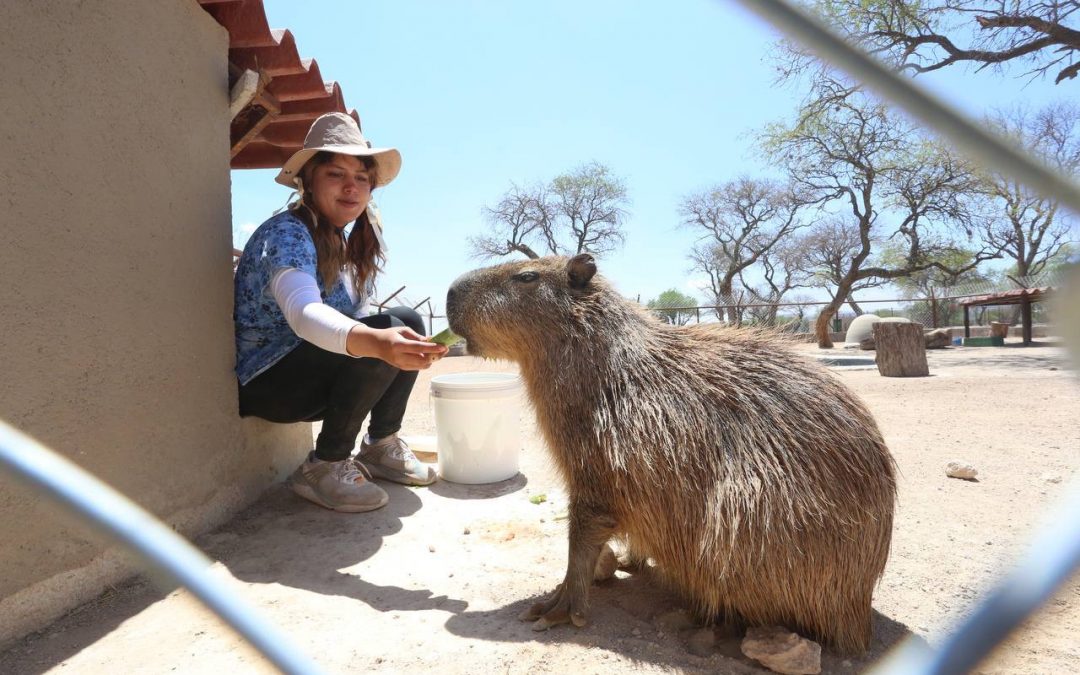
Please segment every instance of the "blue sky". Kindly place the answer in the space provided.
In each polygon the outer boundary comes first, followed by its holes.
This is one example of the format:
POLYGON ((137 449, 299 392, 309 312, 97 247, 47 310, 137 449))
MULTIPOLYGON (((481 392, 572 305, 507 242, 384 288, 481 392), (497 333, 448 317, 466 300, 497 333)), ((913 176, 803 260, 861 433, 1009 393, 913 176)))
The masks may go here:
MULTIPOLYGON (((645 302, 671 287, 692 295, 700 278, 690 271, 687 257, 695 235, 678 227, 677 204, 685 194, 744 174, 765 175, 771 170, 753 153, 751 136, 760 125, 792 115, 798 93, 775 85, 768 57, 778 34, 730 0, 651 3, 602 0, 594 2, 378 1, 293 2, 264 0, 270 27, 292 30, 302 58, 316 58, 324 77, 340 82, 347 106, 358 110, 365 134, 377 146, 396 146, 403 155, 403 171, 394 183, 375 192, 385 223, 390 258, 379 283, 379 298, 405 285, 404 295, 415 304, 428 296, 441 314, 447 287, 460 273, 484 264, 468 257, 466 237, 483 232, 482 206, 493 205, 512 183, 545 181, 588 161, 600 161, 625 180, 631 201, 625 247, 600 261, 600 270, 624 294, 645 302)), ((917 80, 971 115, 1021 101, 1036 104, 1075 93, 1075 85, 1016 79, 954 67, 917 80)), ((240 247, 254 228, 284 203, 289 191, 273 182, 274 171, 233 171, 233 242, 240 247)))

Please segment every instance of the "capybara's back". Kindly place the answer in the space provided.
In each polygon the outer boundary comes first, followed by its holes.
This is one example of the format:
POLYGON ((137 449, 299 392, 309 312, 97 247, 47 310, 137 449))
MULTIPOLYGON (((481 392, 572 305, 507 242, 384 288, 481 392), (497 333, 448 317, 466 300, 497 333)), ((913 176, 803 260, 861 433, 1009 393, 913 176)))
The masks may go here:
POLYGON ((447 298, 452 330, 466 337, 471 354, 517 361, 548 445, 567 484, 570 498, 570 563, 566 579, 553 598, 533 610, 544 626, 571 620, 583 624, 588 584, 582 577, 609 536, 623 536, 637 556, 655 559, 657 570, 693 603, 702 616, 759 625, 781 624, 847 652, 862 652, 871 644, 871 593, 883 570, 889 550, 895 495, 894 463, 872 418, 855 396, 826 371, 790 352, 782 339, 761 332, 712 325, 668 326, 621 297, 596 274, 590 255, 510 263, 469 273, 456 281, 447 298))

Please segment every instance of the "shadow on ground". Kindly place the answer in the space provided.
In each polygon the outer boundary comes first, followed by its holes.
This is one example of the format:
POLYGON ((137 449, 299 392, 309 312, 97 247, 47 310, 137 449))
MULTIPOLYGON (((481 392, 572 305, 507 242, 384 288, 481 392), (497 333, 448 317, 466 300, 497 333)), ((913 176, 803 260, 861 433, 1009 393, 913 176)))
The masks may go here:
POLYGON ((109 589, 95 599, 75 609, 45 629, 22 638, 6 651, 0 652, 0 672, 4 675, 28 675, 46 672, 106 636, 131 617, 138 614, 165 597, 172 589, 163 590, 145 577, 137 577, 109 589), (108 612, 98 611, 107 606, 108 612))
MULTIPOLYGON (((518 618, 533 604, 545 596, 528 597, 491 611, 462 612, 450 617, 445 624, 448 631, 462 638, 554 645, 565 643, 614 652, 641 663, 665 667, 678 672, 699 672, 685 668, 689 655, 700 664, 700 672, 755 673, 764 672, 761 666, 742 654, 740 647, 745 630, 740 627, 713 626, 707 628, 691 618, 690 611, 677 595, 669 591, 647 569, 629 575, 592 585, 587 625, 580 628, 564 625, 541 632, 533 631, 531 623, 518 618), (712 639, 701 644, 701 637, 711 631, 712 639)), ((890 649, 913 634, 908 627, 874 610, 873 615, 874 639, 870 650, 862 656, 847 656, 823 648, 821 673, 857 673, 876 662, 890 649)))
POLYGON ((438 609, 453 612, 464 611, 467 603, 423 590, 412 590, 390 585, 383 586, 369 582, 356 575, 339 571, 353 566, 375 555, 383 545, 384 538, 402 531, 402 520, 416 513, 421 508, 421 500, 414 490, 404 486, 381 483, 391 497, 387 506, 359 517, 354 514, 333 512, 302 501, 282 485, 275 486, 262 499, 225 527, 198 540, 203 550, 223 563, 236 578, 246 582, 284 585, 322 594, 347 597, 360 601, 381 612, 438 609), (289 551, 318 551, 319 555, 289 555, 289 551))
MULTIPOLYGON (((646 569, 592 586, 589 623, 581 629, 561 625, 546 632, 535 632, 517 617, 541 597, 523 597, 489 611, 470 611, 464 600, 394 585, 380 585, 348 573, 349 568, 380 553, 388 538, 402 531, 406 521, 422 509, 421 493, 403 486, 385 485, 391 497, 387 507, 361 517, 328 511, 298 498, 280 484, 225 526, 195 541, 202 550, 225 565, 235 577, 245 582, 284 585, 325 595, 352 598, 380 612, 449 611, 444 626, 454 637, 512 644, 556 645, 573 644, 618 654, 635 662, 686 672, 759 673, 762 669, 740 653, 741 632, 703 628, 691 620, 683 602, 646 569), (712 636, 704 647, 699 643, 704 631, 712 636)), ((43 673, 63 663, 167 595, 144 578, 115 590, 61 620, 40 635, 20 642, 17 648, 0 656, 0 673, 43 673), (94 605, 109 604, 105 622, 94 605)), ((874 620, 875 639, 869 654, 851 658, 825 651, 822 658, 822 673, 856 673, 878 660, 884 652, 910 634, 905 626, 875 611, 874 620)), ((439 482, 432 492, 453 499, 475 499, 511 493, 521 489, 528 481, 521 475, 501 483, 475 486, 439 482)))
MULTIPOLYGON (((276 583, 327 595, 343 596, 358 600, 381 612, 438 609, 453 612, 464 611, 468 603, 425 591, 371 583, 353 574, 338 572, 376 555, 386 538, 402 530, 402 520, 414 515, 421 507, 420 497, 409 487, 382 483, 390 495, 389 505, 359 518, 354 514, 333 512, 301 500, 282 484, 272 486, 260 499, 222 527, 193 541, 196 547, 225 566, 234 577, 247 582, 276 583), (314 550, 320 551, 318 557, 301 553, 314 550)), ((82 605, 40 632, 25 637, 0 655, 0 675, 20 675, 50 671, 100 640, 171 593, 176 587, 168 583, 157 584, 146 576, 139 576, 111 589, 89 603, 82 605)))
POLYGON ((456 483, 444 480, 439 480, 428 488, 432 493, 446 498, 467 500, 478 499, 489 499, 513 493, 523 489, 528 483, 528 479, 523 473, 519 473, 506 480, 494 483, 482 484, 468 484, 456 483))

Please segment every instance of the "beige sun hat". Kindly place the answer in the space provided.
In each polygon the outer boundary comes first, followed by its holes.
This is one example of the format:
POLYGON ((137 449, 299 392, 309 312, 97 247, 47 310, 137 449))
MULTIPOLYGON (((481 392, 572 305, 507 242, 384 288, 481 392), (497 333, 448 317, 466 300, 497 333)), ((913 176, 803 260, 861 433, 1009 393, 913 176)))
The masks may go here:
POLYGON ((378 183, 373 187, 384 186, 392 181, 400 171, 401 159, 399 151, 393 148, 373 148, 362 134, 355 120, 345 113, 333 112, 318 117, 313 123, 305 139, 303 148, 295 153, 286 161, 275 180, 278 183, 295 189, 297 185, 296 181, 304 164, 319 151, 326 151, 354 156, 370 156, 375 160, 378 183))

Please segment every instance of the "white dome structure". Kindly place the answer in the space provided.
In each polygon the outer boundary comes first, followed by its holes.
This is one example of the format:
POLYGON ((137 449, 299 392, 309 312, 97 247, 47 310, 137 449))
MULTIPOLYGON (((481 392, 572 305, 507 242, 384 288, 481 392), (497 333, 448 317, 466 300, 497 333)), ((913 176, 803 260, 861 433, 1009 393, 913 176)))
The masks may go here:
POLYGON ((864 314, 857 317, 850 323, 845 336, 845 342, 856 345, 862 340, 873 335, 873 324, 879 322, 881 318, 873 314, 864 314))
POLYGON ((849 326, 845 335, 845 342, 848 344, 858 345, 862 340, 873 337, 873 324, 879 322, 902 323, 911 323, 910 319, 903 317, 888 317, 882 318, 872 314, 864 314, 855 318, 849 326))

